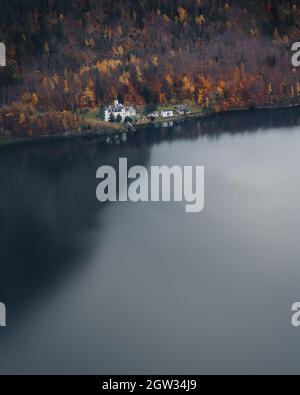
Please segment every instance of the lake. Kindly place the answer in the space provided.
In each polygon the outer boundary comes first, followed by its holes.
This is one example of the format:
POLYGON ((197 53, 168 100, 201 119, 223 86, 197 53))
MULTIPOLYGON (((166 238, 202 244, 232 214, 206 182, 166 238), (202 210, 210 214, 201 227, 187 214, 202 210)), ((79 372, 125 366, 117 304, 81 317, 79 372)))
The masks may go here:
POLYGON ((300 108, 276 111, 261 111, 219 116, 164 128, 154 127, 139 131, 124 141, 115 139, 110 143, 99 137, 84 137, 73 139, 57 139, 4 147, 0 151, 0 301, 7 305, 7 328, 0 328, 0 373, 22 373, 155 374, 300 373, 300 330, 291 325, 291 305, 300 300, 300 244, 299 240, 300 204, 300 108), (202 213, 185 214, 184 203, 99 203, 96 198, 96 169, 102 165, 118 166, 119 157, 127 157, 129 165, 141 165, 147 168, 153 165, 205 165, 205 206, 202 213))

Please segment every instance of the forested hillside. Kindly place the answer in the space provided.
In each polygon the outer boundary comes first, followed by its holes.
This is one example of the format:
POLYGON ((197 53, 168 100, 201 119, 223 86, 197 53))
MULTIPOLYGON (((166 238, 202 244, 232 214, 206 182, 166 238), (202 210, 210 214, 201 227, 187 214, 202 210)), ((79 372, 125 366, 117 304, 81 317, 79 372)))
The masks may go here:
POLYGON ((300 71, 291 66, 291 44, 300 39, 300 1, 292 0, 226 0, 1 0, 0 11, 0 40, 6 43, 8 55, 8 67, 0 69, 0 133, 23 134, 27 135, 53 133, 78 128, 79 113, 85 108, 91 108, 109 103, 116 97, 135 105, 176 103, 185 101, 197 103, 204 112, 218 112, 232 109, 300 103, 300 71))

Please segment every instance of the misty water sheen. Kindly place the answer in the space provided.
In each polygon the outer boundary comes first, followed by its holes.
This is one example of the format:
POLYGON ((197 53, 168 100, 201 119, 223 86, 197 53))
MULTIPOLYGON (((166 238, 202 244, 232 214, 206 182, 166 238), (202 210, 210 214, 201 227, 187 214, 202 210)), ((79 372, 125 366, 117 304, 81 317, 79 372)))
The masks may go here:
POLYGON ((103 138, 89 137, 50 140, 4 147, 0 151, 0 300, 7 306, 7 328, 0 328, 0 373, 170 374, 231 373, 300 373, 300 330, 291 326, 291 305, 300 300, 300 244, 299 240, 300 204, 300 109, 229 115, 162 128, 149 128, 128 137, 127 141, 107 144, 103 138), (198 165, 205 166, 205 208, 201 214, 185 214, 184 203, 99 203, 96 198, 96 169, 102 165, 118 166, 118 157, 127 157, 129 166, 136 165, 198 165))

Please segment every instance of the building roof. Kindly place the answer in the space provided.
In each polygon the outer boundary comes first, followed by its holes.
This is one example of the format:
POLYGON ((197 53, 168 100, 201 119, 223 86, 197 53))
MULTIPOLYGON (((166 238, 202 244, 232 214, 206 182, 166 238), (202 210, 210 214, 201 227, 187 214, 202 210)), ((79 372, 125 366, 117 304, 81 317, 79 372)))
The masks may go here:
POLYGON ((132 106, 126 107, 121 104, 117 104, 119 105, 111 105, 104 107, 105 111, 114 112, 121 112, 122 110, 129 111, 135 111, 135 108, 132 106))
POLYGON ((107 110, 111 112, 118 112, 122 111, 123 107, 123 105, 121 104, 117 104, 119 105, 112 105, 105 107, 105 110, 107 110))
POLYGON ((187 105, 183 104, 179 105, 177 105, 176 108, 178 110, 188 110, 189 108, 187 105))

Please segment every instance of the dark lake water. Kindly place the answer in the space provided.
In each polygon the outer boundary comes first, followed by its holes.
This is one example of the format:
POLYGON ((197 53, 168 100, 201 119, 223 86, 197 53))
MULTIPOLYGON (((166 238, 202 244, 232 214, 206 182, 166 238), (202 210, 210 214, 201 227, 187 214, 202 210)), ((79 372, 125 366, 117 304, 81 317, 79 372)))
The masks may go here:
POLYGON ((300 300, 300 109, 220 116, 209 120, 196 121, 168 128, 156 128, 140 131, 119 144, 107 144, 98 138, 50 141, 8 147, 0 149, 0 299, 7 307, 7 328, 0 328, 0 373, 170 374, 215 373, 300 373, 300 330, 291 326, 291 305, 300 300), (100 204, 96 199, 96 169, 103 164, 117 166, 119 157, 127 157, 130 165, 205 165, 205 208, 201 214, 185 214, 184 203, 114 203, 100 204))

